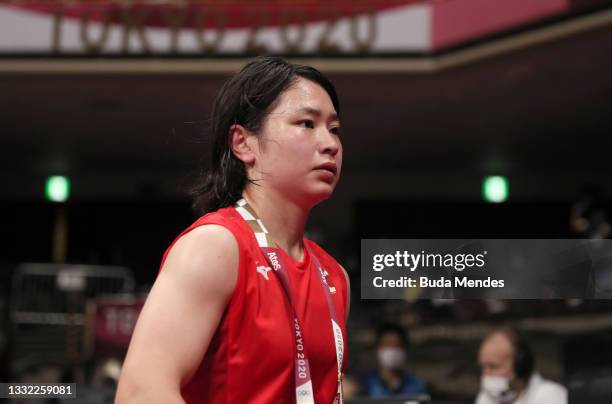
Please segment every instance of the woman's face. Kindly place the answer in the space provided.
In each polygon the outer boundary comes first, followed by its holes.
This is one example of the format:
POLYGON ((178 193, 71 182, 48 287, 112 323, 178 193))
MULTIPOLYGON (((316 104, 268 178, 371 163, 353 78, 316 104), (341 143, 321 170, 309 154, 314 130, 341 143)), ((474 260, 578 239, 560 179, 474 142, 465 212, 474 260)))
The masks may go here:
POLYGON ((342 146, 339 136, 340 122, 329 95, 323 88, 311 81, 299 77, 280 97, 276 106, 266 118, 258 141, 254 147, 255 161, 248 178, 260 179, 259 184, 296 202, 301 205, 310 207, 327 198, 331 195, 339 179, 342 162, 342 146))

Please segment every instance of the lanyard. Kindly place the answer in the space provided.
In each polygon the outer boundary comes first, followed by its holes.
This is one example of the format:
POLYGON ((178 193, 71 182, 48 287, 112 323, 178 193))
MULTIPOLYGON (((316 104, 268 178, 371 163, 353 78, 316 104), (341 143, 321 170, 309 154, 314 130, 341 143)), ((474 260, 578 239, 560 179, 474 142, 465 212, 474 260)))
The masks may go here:
MULTIPOLYGON (((267 230, 245 199, 241 199, 235 204, 235 209, 249 225, 253 231, 263 254, 281 283, 292 309, 292 326, 295 343, 294 368, 297 404, 314 404, 314 395, 309 363, 305 346, 303 330, 296 311, 288 273, 286 266, 278 252, 278 248, 274 247, 275 243, 270 238, 267 230)), ((342 367, 344 351, 344 345, 342 332, 326 278, 326 273, 316 256, 306 242, 303 242, 318 272, 318 277, 328 304, 336 354, 338 373, 337 391, 334 400, 334 404, 343 404, 342 379, 342 367)))

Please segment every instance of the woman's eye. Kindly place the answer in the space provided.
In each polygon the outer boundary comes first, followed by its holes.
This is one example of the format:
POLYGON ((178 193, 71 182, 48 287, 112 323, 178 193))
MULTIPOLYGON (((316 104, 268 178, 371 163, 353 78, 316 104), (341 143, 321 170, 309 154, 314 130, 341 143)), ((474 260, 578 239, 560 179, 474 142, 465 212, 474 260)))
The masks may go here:
POLYGON ((330 129, 330 132, 335 135, 339 136, 340 134, 340 127, 334 127, 330 129))
POLYGON ((306 128, 310 128, 310 129, 314 128, 314 122, 311 120, 304 120, 299 122, 299 126, 306 128))

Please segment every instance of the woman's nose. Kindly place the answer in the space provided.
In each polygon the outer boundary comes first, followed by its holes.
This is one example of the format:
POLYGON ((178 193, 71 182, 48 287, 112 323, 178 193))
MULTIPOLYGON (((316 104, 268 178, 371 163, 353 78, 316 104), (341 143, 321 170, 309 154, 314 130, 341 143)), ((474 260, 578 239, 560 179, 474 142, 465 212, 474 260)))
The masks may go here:
POLYGON ((341 142, 337 135, 331 132, 327 129, 324 129, 323 137, 321 141, 321 152, 325 154, 329 154, 335 156, 338 152, 341 146, 341 142))

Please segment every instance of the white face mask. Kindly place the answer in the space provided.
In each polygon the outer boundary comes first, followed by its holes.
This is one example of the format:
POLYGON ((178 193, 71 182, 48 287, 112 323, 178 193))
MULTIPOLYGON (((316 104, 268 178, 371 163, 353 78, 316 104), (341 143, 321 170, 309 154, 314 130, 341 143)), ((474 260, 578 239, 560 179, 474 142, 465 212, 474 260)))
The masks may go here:
POLYGON ((405 351, 401 348, 388 347, 379 349, 377 353, 379 363, 383 368, 397 369, 402 367, 405 361, 406 357, 405 351))
POLYGON ((508 378, 501 376, 483 376, 481 379, 481 390, 493 400, 499 403, 511 403, 516 397, 516 392, 510 389, 510 381, 508 378))

